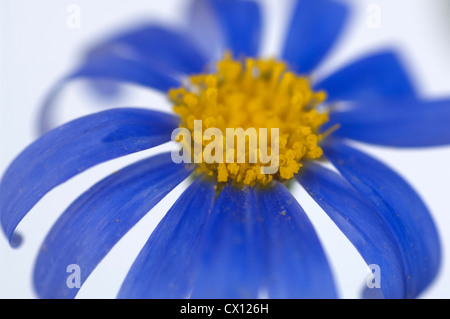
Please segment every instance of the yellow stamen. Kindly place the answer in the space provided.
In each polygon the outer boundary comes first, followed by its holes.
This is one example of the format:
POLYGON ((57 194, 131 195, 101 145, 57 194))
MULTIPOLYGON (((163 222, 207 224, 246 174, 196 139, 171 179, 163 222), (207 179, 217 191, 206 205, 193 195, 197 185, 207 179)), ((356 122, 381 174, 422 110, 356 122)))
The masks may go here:
MULTIPOLYGON (((169 96, 174 105, 174 110, 181 118, 180 127, 187 128, 192 134, 192 154, 194 158, 194 121, 202 120, 202 134, 209 128, 217 128, 223 132, 223 161, 210 163, 204 158, 197 161, 199 170, 217 178, 218 182, 227 182, 231 180, 249 185, 268 183, 274 179, 282 181, 292 178, 302 168, 302 161, 309 159, 319 159, 322 155, 322 150, 318 144, 324 136, 319 135, 319 128, 328 121, 328 114, 319 112, 316 107, 327 99, 324 91, 313 92, 308 78, 297 75, 289 71, 285 63, 273 59, 265 60, 247 59, 243 61, 233 60, 230 53, 226 53, 224 59, 218 62, 215 74, 203 74, 191 76, 189 85, 169 91, 169 96), (259 128, 267 128, 269 133, 267 139, 269 146, 271 141, 270 128, 279 128, 278 144, 279 148, 279 170, 273 174, 261 174, 261 167, 268 166, 259 159, 259 148, 249 151, 249 137, 247 137, 245 151, 245 163, 238 162, 239 151, 236 144, 231 149, 227 143, 225 133, 227 128, 244 129, 255 128, 259 139, 259 128), (257 162, 249 162, 251 152, 256 152, 257 162)), ((203 140, 201 146, 204 150, 212 140, 203 140)))

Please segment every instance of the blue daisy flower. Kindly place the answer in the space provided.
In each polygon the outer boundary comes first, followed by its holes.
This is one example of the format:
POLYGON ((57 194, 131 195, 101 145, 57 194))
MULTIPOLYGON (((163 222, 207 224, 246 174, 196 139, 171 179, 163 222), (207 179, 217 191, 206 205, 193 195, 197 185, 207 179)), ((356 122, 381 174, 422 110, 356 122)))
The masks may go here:
POLYGON ((0 215, 2 229, 13 245, 18 239, 14 231, 21 220, 40 199, 54 188, 95 165, 171 141, 173 131, 180 126, 189 127, 194 113, 192 106, 205 106, 199 118, 218 123, 226 117, 228 125, 235 120, 256 121, 259 114, 273 114, 259 119, 271 127, 274 122, 283 127, 287 136, 280 170, 277 174, 260 177, 249 167, 175 163, 170 153, 164 153, 137 162, 100 181, 72 203, 56 222, 44 241, 35 265, 34 286, 41 298, 74 298, 80 289, 67 286, 67 265, 78 264, 83 282, 118 241, 149 211, 176 186, 191 176, 195 179, 166 214, 153 232, 132 266, 119 292, 119 298, 317 298, 336 298, 337 294, 332 272, 317 234, 302 208, 285 185, 297 180, 355 246, 367 264, 379 265, 381 272, 381 288, 366 288, 364 298, 414 298, 420 295, 436 277, 441 260, 440 243, 431 215, 422 200, 404 179, 380 161, 354 148, 349 140, 396 147, 422 147, 450 144, 450 100, 425 101, 418 96, 401 62, 393 51, 383 51, 361 58, 319 81, 309 77, 331 50, 345 26, 349 9, 341 3, 330 0, 297 0, 282 51, 276 61, 257 59, 261 41, 262 19, 259 5, 251 1, 229 0, 195 0, 192 4, 187 28, 173 29, 150 24, 116 36, 92 49, 77 70, 58 83, 45 103, 41 120, 42 131, 48 131, 23 151, 6 170, 0 185, 0 215), (170 93, 176 115, 140 108, 116 108, 86 116, 50 130, 53 101, 65 84, 78 78, 132 83, 170 93), (276 98, 280 101, 265 113, 254 112, 267 101, 276 98), (249 101, 248 92, 252 92, 250 103, 237 108, 240 96, 249 101), (210 107, 219 95, 226 107, 210 107), (186 78, 201 91, 197 94, 186 83, 186 78), (217 85, 217 73, 226 79, 217 85), (322 164, 327 159, 336 170, 322 164), (253 74, 253 66, 257 66, 259 77, 253 74))

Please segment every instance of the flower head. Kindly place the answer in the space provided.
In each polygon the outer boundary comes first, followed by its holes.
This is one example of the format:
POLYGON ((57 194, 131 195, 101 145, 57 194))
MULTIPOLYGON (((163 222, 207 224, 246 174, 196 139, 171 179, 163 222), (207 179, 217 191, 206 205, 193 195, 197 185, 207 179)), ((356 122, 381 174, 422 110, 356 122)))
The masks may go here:
POLYGON ((193 4, 190 32, 150 25, 121 34, 91 50, 80 67, 57 84, 44 105, 42 116, 42 130, 47 131, 54 98, 67 82, 75 78, 128 82, 160 90, 172 100, 174 114, 135 108, 112 109, 78 119, 47 132, 22 152, 4 174, 0 187, 0 213, 2 229, 11 241, 17 224, 41 198, 55 187, 87 169, 108 160, 150 148, 170 141, 174 130, 183 128, 195 138, 177 139, 182 143, 192 142, 188 148, 192 163, 175 163, 169 152, 145 159, 116 172, 98 183, 73 202, 55 224, 44 242, 35 266, 35 287, 39 297, 74 297, 78 290, 66 287, 67 265, 79 265, 83 282, 122 236, 177 185, 190 176, 196 178, 162 219, 131 268, 119 293, 120 298, 253 298, 265 296, 272 298, 337 298, 333 275, 318 237, 302 208, 285 186, 286 181, 298 181, 351 241, 367 263, 380 265, 382 280, 381 288, 366 288, 364 297, 414 298, 424 291, 436 276, 440 262, 440 243, 432 218, 422 200, 405 180, 387 166, 351 146, 347 139, 399 147, 442 145, 450 143, 450 133, 446 126, 450 117, 450 100, 425 101, 418 97, 400 61, 393 52, 383 52, 364 57, 321 80, 316 79, 310 74, 327 55, 343 29, 348 13, 347 6, 332 0, 298 0, 282 52, 275 60, 258 57, 262 21, 260 7, 256 2, 236 0, 196 0, 193 4), (216 157, 208 142, 195 140, 196 121, 202 121, 202 136, 209 128, 255 130, 259 141, 262 129, 277 128, 278 171, 263 175, 260 170, 267 164, 261 156, 263 143, 251 148, 251 138, 247 137, 242 150, 223 136, 215 141, 215 151, 226 150, 216 157), (327 159, 338 171, 330 170, 320 163, 327 159))
MULTIPOLYGON (((202 121, 201 133, 212 127, 227 133, 219 142, 219 147, 223 150, 217 160, 199 159, 199 170, 217 178, 218 182, 225 182, 231 180, 248 185, 262 184, 266 185, 274 179, 289 180, 300 170, 302 160, 315 159, 322 157, 322 150, 318 144, 322 136, 319 132, 319 127, 328 120, 327 112, 319 113, 316 109, 326 98, 325 91, 313 92, 307 78, 298 76, 288 71, 285 63, 269 60, 256 60, 249 58, 244 61, 234 61, 229 54, 217 64, 216 74, 195 75, 191 77, 187 87, 170 90, 169 95, 174 104, 174 111, 180 116, 181 122, 180 126, 189 130, 194 137, 195 129, 195 121, 202 121), (278 138, 274 141, 277 146, 278 160, 278 169, 272 174, 261 173, 261 168, 270 165, 261 160, 259 144, 266 146, 267 142, 260 143, 259 128, 268 129, 277 128, 277 137, 269 135, 268 140, 278 138), (242 134, 248 133, 248 140, 240 146, 235 144, 235 129, 242 129, 242 134), (256 157, 254 161, 249 160, 252 156, 256 157)), ((210 143, 204 141, 197 155, 192 145, 192 156, 202 155, 210 143)))

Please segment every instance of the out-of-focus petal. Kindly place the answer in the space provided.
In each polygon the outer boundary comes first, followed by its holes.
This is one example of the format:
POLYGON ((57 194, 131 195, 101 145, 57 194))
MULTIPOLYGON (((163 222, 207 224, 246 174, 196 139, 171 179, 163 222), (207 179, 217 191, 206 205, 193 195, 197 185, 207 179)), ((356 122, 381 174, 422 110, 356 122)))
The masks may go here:
POLYGON ((171 88, 178 86, 180 82, 156 66, 148 66, 130 59, 114 55, 106 54, 86 61, 71 74, 57 83, 49 92, 39 110, 39 133, 44 134, 53 128, 55 102, 64 87, 71 81, 75 79, 82 79, 116 81, 130 83, 158 89, 162 91, 166 91, 171 88))
POLYGON ((40 298, 73 298, 80 290, 76 287, 72 287, 66 283, 70 275, 67 271, 68 265, 75 265, 79 268, 80 284, 82 285, 95 268, 117 242, 150 210, 166 195, 189 175, 192 170, 187 168, 182 164, 173 164, 170 153, 165 153, 141 161, 129 166, 106 178, 87 191, 70 206, 57 221, 47 236, 38 256, 34 273, 34 286, 40 298))
POLYGON ((202 72, 208 61, 208 59, 195 44, 192 40, 191 36, 184 31, 152 24, 146 24, 121 33, 112 37, 89 50, 84 59, 88 64, 90 60, 112 55, 125 57, 149 67, 154 67, 158 66, 160 70, 164 70, 171 75, 187 74, 202 72))
POLYGON ((178 123, 177 117, 164 113, 142 109, 125 108, 105 111, 81 118, 68 123, 49 132, 27 147, 11 164, 4 175, 0 185, 0 215, 2 228, 9 240, 19 222, 38 201, 50 190, 89 168, 106 161, 122 156, 147 149, 170 141, 173 129, 177 127, 178 123))
POLYGON ((209 62, 217 60, 223 57, 224 52, 227 48, 225 42, 224 33, 220 25, 215 16, 214 9, 210 0, 191 0, 187 13, 188 17, 188 23, 187 28, 189 28, 190 35, 202 50, 208 57, 210 61, 209 62))
POLYGON ((290 67, 298 73, 309 73, 315 69, 326 56, 337 41, 342 31, 348 16, 348 8, 344 4, 331 0, 298 0, 286 38, 282 58, 288 62, 290 67))
POLYGON ((415 96, 415 89, 406 70, 398 56, 393 51, 383 51, 365 56, 340 69, 315 85, 315 90, 324 89, 327 93, 329 102, 355 100, 370 100, 382 98, 395 98, 415 96))
POLYGON ((248 56, 256 56, 259 52, 261 41, 262 18, 260 6, 255 1, 231 0, 212 0, 210 3, 214 11, 216 19, 218 20, 224 36, 226 49, 231 50, 235 57, 248 56))
POLYGON ((424 101, 416 99, 402 99, 396 100, 359 102, 353 107, 346 110, 332 112, 330 115, 330 120, 327 126, 338 124, 340 128, 333 133, 336 136, 352 139, 363 142, 387 146, 402 147, 426 147, 446 145, 450 144, 450 100, 424 101))
POLYGON ((198 178, 181 196, 164 217, 152 234, 135 261, 122 286, 118 298, 158 298, 162 299, 175 298, 187 298, 192 287, 194 273, 205 222, 211 211, 214 204, 215 194, 215 183, 203 178, 198 178))
POLYGON ((340 172, 353 186, 358 191, 374 206, 376 211, 389 228, 397 243, 402 257, 405 270, 404 277, 406 284, 406 291, 405 298, 415 298, 428 287, 435 277, 440 266, 441 254, 439 237, 430 213, 421 199, 409 184, 395 172, 377 160, 361 152, 338 140, 332 140, 322 146, 326 156, 340 172))

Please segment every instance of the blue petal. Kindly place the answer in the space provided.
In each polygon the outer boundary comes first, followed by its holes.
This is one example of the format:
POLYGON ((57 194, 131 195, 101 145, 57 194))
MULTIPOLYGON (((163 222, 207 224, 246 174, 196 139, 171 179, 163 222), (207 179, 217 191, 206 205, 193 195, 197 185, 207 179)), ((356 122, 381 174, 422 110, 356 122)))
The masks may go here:
POLYGON ((193 277, 199 250, 201 236, 203 232, 204 224, 212 209, 215 197, 215 183, 208 181, 203 178, 198 178, 181 196, 158 225, 135 261, 123 284, 119 293, 119 298, 157 298, 161 299, 176 298, 185 298, 189 295, 193 281, 193 277))
POLYGON ((404 272, 402 258, 397 244, 385 222, 381 219, 370 205, 366 203, 363 197, 340 175, 319 165, 312 163, 308 163, 297 177, 298 180, 315 201, 321 206, 328 215, 353 244, 357 249, 368 265, 378 265, 381 270, 381 288, 385 298, 402 298, 406 295, 405 291, 404 272))
POLYGON ((403 276, 406 283, 406 298, 415 298, 430 284, 437 274, 441 260, 440 241, 430 213, 421 199, 409 184, 396 173, 385 165, 371 157, 337 140, 333 140, 322 146, 326 156, 348 181, 374 206, 376 211, 390 229, 400 249, 405 270, 403 276))
POLYGON ((58 82, 50 91, 46 97, 39 111, 39 133, 43 134, 53 128, 53 115, 55 106, 55 102, 62 90, 69 82, 75 79, 106 80, 132 83, 165 91, 173 87, 179 86, 179 81, 168 75, 166 71, 155 66, 151 66, 109 53, 101 55, 84 62, 79 68, 65 78, 58 82))
POLYGON ((207 64, 208 60, 185 32, 163 28, 152 24, 144 25, 122 33, 105 41, 90 49, 86 54, 81 64, 73 71, 61 80, 52 88, 42 104, 39 116, 39 133, 43 134, 54 126, 52 117, 54 113, 56 99, 67 84, 74 80, 79 79, 91 80, 93 89, 115 93, 117 83, 128 83, 151 88, 165 92, 180 85, 180 79, 183 75, 202 72, 207 64))
POLYGON ((225 43, 224 35, 215 15, 214 9, 210 0, 191 0, 187 13, 188 17, 188 24, 189 32, 198 45, 207 55, 211 61, 218 60, 223 57, 224 51, 227 49, 225 43))
POLYGON ((211 3, 214 9, 215 15, 219 22, 223 32, 226 44, 226 48, 232 51, 235 57, 248 56, 256 56, 259 50, 261 41, 261 31, 262 25, 261 11, 259 5, 253 1, 231 0, 212 0, 211 3))
POLYGON ((77 265, 80 270, 81 285, 82 285, 94 269, 116 243, 150 210, 166 195, 190 174, 185 165, 173 164, 170 153, 165 153, 139 162, 129 166, 99 182, 81 196, 63 213, 47 236, 37 259, 34 275, 35 288, 40 298, 73 298, 80 289, 67 287, 67 279, 69 275, 66 270, 69 265, 77 265))
POLYGON ((112 52, 105 52, 105 53, 94 57, 85 61, 73 72, 66 78, 66 82, 77 78, 94 79, 100 79, 114 81, 125 82, 139 85, 156 89, 164 92, 173 87, 178 86, 180 82, 172 75, 160 66, 147 64, 129 58, 116 55, 112 52))
POLYGON ((316 90, 322 89, 326 91, 328 95, 328 101, 332 102, 336 101, 357 100, 369 100, 382 97, 387 98, 395 98, 413 96, 415 95, 415 89, 406 70, 401 61, 395 53, 390 51, 385 51, 363 57, 356 61, 349 64, 326 78, 315 86, 316 90))
POLYGON ((0 215, 2 228, 9 239, 19 222, 36 203, 48 192, 53 188, 85 170, 100 163, 122 156, 147 149, 170 141, 172 130, 177 127, 178 119, 172 115, 143 109, 124 108, 105 111, 78 119, 53 130, 41 137, 25 149, 13 162, 4 175, 0 185, 0 215))
POLYGON ((336 291, 330 267, 319 240, 312 225, 303 210, 298 203, 284 186, 278 183, 274 183, 269 187, 256 189, 255 193, 261 212, 259 217, 264 221, 266 237, 265 241, 265 249, 268 266, 267 271, 267 290, 269 298, 336 298, 336 291))
POLYGON ((327 126, 339 124, 339 129, 333 133, 336 136, 348 138, 364 142, 386 146, 405 147, 425 147, 445 145, 450 144, 450 100, 428 101, 423 101, 416 99, 403 99, 398 100, 358 103, 354 107, 347 110, 332 112, 330 115, 330 121, 327 126))
POLYGON ((286 38, 282 58, 287 61, 292 69, 299 73, 309 73, 314 70, 325 57, 337 41, 338 37, 343 29, 348 15, 348 8, 341 3, 336 2, 332 0, 298 0, 286 38))
POLYGON ((146 66, 158 66, 160 70, 165 70, 170 74, 189 74, 202 72, 208 61, 207 57, 197 48, 190 35, 182 30, 171 29, 152 24, 147 24, 128 30, 109 39, 90 49, 86 55, 85 61, 111 55, 127 57, 141 63, 146 66))
POLYGON ((274 183, 273 187, 252 189, 248 187, 240 189, 230 186, 225 187, 219 196, 207 225, 206 235, 204 239, 204 252, 199 266, 192 293, 192 298, 257 298, 267 294, 269 298, 336 298, 336 293, 330 269, 321 246, 312 226, 301 208, 289 192, 280 184, 274 183))
POLYGON ((222 191, 207 222, 204 239, 203 252, 198 265, 191 298, 258 298, 260 288, 263 283, 264 265, 266 258, 263 240, 263 221, 259 218, 260 214, 257 208, 254 195, 252 189, 248 187, 240 189, 227 185, 222 191))

